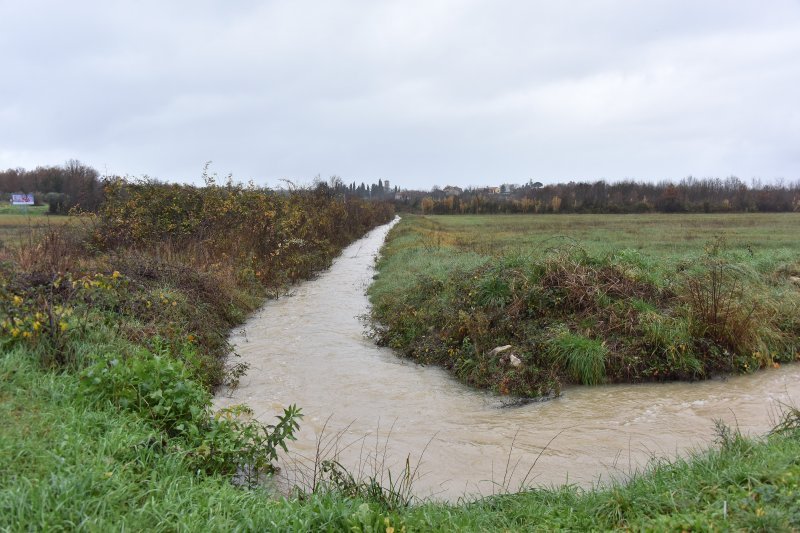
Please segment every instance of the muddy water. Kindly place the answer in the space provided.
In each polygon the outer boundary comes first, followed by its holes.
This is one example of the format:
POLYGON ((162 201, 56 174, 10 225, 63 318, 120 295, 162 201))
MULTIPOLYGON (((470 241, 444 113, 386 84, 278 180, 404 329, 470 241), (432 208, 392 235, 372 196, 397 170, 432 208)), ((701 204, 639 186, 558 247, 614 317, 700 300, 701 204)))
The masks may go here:
POLYGON ((800 366, 792 365, 747 376, 696 383, 655 384, 569 388, 556 400, 504 408, 505 399, 464 387, 438 368, 420 366, 399 358, 390 350, 377 347, 362 335, 364 328, 358 317, 366 312, 368 303, 364 293, 372 277, 374 258, 389 228, 384 225, 346 249, 327 273, 294 289, 293 294, 268 303, 232 338, 241 357, 251 366, 238 389, 215 399, 218 406, 247 402, 262 421, 269 422, 284 407, 295 402, 304 412, 298 442, 292 443, 283 470, 290 482, 309 482, 308 467, 314 455, 334 456, 351 470, 376 476, 390 468, 396 477, 408 458, 416 476, 413 486, 416 496, 453 500, 465 495, 485 495, 518 488, 521 481, 536 485, 575 483, 587 486, 613 478, 623 478, 655 456, 674 457, 714 441, 714 419, 737 425, 745 433, 757 434, 768 430, 780 401, 800 400, 800 366))

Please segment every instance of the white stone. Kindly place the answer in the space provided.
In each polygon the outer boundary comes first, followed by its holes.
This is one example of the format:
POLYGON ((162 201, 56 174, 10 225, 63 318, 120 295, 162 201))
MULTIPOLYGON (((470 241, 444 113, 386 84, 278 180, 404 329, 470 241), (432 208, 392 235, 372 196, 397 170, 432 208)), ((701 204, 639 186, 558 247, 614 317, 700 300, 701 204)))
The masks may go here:
POLYGON ((504 346, 500 346, 496 347, 490 351, 488 355, 491 356, 495 356, 508 350, 513 346, 510 345, 506 345, 504 346))

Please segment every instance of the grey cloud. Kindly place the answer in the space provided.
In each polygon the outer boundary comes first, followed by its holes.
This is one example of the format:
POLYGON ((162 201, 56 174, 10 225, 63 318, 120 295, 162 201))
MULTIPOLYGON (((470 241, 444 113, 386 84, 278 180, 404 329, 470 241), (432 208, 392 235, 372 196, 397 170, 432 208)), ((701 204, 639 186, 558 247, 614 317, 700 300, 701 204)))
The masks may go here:
POLYGON ((297 1, 261 2, 0 2, 0 59, 6 79, 0 86, 0 167, 57 163, 74 156, 103 170, 181 180, 197 179, 204 161, 212 159, 218 172, 274 184, 279 177, 307 180, 318 174, 361 180, 383 177, 405 186, 494 183, 529 179, 680 178, 686 174, 797 179, 800 118, 795 94, 800 77, 800 3, 789 1, 650 1, 617 0, 560 2, 498 1, 297 1))

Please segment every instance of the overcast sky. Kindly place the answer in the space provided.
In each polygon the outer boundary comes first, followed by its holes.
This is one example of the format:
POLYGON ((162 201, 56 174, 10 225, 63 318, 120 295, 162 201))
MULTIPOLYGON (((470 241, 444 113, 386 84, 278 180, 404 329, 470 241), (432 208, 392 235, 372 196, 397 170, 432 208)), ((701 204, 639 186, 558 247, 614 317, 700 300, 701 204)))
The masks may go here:
POLYGON ((340 175, 346 182, 385 179, 404 187, 564 181, 574 179, 678 179, 685 176, 800 179, 800 0, 578 0, 222 1, 0 1, 0 168, 60 163, 75 157, 105 173, 156 177, 173 181, 198 181, 206 160, 218 174, 274 186, 281 177, 308 183, 315 176, 340 175))

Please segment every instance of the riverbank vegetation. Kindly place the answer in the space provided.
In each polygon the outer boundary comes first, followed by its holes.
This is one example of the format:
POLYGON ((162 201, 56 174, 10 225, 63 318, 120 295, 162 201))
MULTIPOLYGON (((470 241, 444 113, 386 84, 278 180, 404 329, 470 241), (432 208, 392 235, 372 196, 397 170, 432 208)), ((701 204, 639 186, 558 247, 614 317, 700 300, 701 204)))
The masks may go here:
POLYGON ((267 296, 279 294, 283 288, 326 267, 345 245, 392 216, 391 206, 383 203, 339 199, 323 190, 303 190, 281 193, 233 184, 218 185, 209 177, 205 188, 145 181, 109 180, 104 185, 104 201, 97 212, 69 217, 70 223, 27 226, 30 234, 20 242, 5 238, 0 253, 2 279, 1 328, 7 346, 24 343, 40 351, 43 362, 82 368, 93 359, 74 347, 73 339, 104 326, 112 328, 119 339, 154 350, 164 348, 184 362, 200 382, 211 388, 224 383, 228 332, 267 296))
POLYGON ((78 374, 43 371, 26 346, 4 352, 0 364, 0 414, 5 422, 0 437, 0 529, 11 531, 69 529, 107 530, 192 531, 266 530, 277 531, 529 531, 626 529, 676 531, 715 529, 726 530, 791 531, 800 527, 800 516, 796 504, 800 495, 800 413, 789 409, 772 436, 748 439, 727 428, 721 428, 719 442, 713 449, 675 462, 661 461, 629 481, 596 490, 584 490, 574 486, 526 491, 457 504, 425 503, 395 507, 386 504, 393 499, 353 487, 348 496, 326 484, 313 494, 297 494, 281 499, 260 488, 248 489, 231 485, 230 476, 195 471, 195 459, 135 411, 117 409, 112 403, 95 403, 80 394, 81 382, 78 374))
POLYGON ((505 394, 533 397, 556 396, 563 385, 701 379, 722 373, 744 373, 797 360, 800 347, 800 245, 795 236, 800 214, 742 215, 525 216, 407 216, 391 232, 378 265, 379 275, 370 290, 376 339, 421 363, 442 365, 465 383, 505 394))
POLYGON ((796 506, 800 476, 800 414, 789 408, 773 435, 756 440, 722 427, 719 447, 687 460, 659 464, 629 482, 591 491, 574 487, 530 490, 458 504, 413 503, 339 471, 321 481, 314 493, 294 493, 280 498, 259 484, 276 454, 291 438, 302 413, 290 406, 268 425, 250 419, 245 406, 214 413, 209 406, 211 388, 232 385, 245 369, 236 365, 225 340, 229 330, 266 297, 326 266, 343 245, 392 216, 386 205, 337 199, 324 190, 280 194, 232 185, 197 187, 121 181, 109 183, 98 214, 70 218, 72 223, 35 229, 29 240, 0 249, 0 417, 0 530, 191 530, 378 531, 610 529, 621 528, 680 530, 712 524, 719 528, 789 530, 800 527, 796 506))
MULTIPOLYGON (((211 391, 220 386, 234 386, 246 368, 236 363, 227 341, 230 329, 241 321, 267 297, 280 294, 287 286, 328 266, 342 247, 393 216, 390 204, 338 198, 324 190, 271 191, 229 183, 218 186, 210 176, 204 187, 116 179, 104 182, 103 202, 94 213, 72 216, 67 224, 27 225, 28 235, 5 234, 0 251, 0 334, 6 389, 1 397, 9 423, 2 442, 13 461, 3 465, 3 498, 20 490, 45 490, 43 504, 65 505, 57 492, 76 483, 89 492, 101 489, 87 474, 61 479, 62 488, 48 485, 48 470, 54 460, 64 461, 60 446, 74 454, 72 468, 79 470, 82 452, 96 449, 106 463, 109 480, 119 467, 145 483, 150 465, 163 464, 165 474, 178 466, 192 475, 240 476, 246 484, 269 472, 277 453, 291 439, 301 416, 299 409, 291 405, 270 425, 251 420, 244 406, 216 413, 211 410, 211 391), (116 448, 110 449, 105 433, 112 433, 116 448)), ((25 498, 14 503, 4 499, 1 514, 11 517, 25 498)), ((15 219, 9 225, 19 234, 18 214, 0 214, 15 219)))

